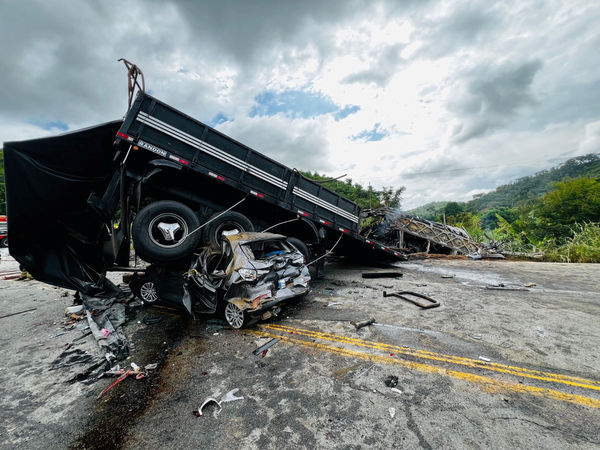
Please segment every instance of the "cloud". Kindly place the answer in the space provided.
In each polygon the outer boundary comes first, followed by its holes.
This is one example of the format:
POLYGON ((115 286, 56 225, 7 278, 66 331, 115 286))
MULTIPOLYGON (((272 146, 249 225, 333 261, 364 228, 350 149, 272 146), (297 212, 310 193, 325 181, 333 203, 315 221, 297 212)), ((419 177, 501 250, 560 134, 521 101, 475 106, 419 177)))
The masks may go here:
POLYGON ((478 67, 464 74, 458 81, 458 88, 448 104, 449 109, 458 115, 459 124, 454 131, 453 142, 458 143, 463 143, 471 139, 482 136, 491 131, 505 125, 524 106, 533 105, 536 101, 531 89, 532 83, 536 73, 544 66, 540 60, 532 60, 520 63, 506 62, 502 64, 486 65, 478 67))
POLYGON ((280 115, 270 117, 265 116, 241 117, 233 121, 226 122, 217 127, 219 131, 223 132, 256 150, 286 165, 303 170, 328 170, 333 169, 327 159, 329 147, 327 139, 327 127, 321 120, 294 120, 280 115))
POLYGON ((394 75, 400 66, 406 62, 400 55, 401 51, 405 46, 400 43, 395 45, 387 46, 381 49, 378 56, 368 69, 353 73, 345 77, 340 81, 343 83, 363 83, 367 84, 372 83, 378 86, 385 86, 394 75))

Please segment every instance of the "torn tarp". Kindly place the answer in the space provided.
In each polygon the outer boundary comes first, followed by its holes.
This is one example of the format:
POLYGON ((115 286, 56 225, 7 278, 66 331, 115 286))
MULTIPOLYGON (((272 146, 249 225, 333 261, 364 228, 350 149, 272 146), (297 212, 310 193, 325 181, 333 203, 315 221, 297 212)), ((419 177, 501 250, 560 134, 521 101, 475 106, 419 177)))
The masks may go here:
POLYGON ((89 205, 88 200, 91 193, 101 194, 105 191, 115 172, 113 161, 114 152, 112 143, 122 121, 115 121, 82 130, 47 138, 5 143, 4 149, 8 226, 10 230, 10 254, 30 273, 38 280, 91 295, 116 295, 120 290, 103 276, 107 266, 113 263, 104 259, 103 245, 111 231, 107 225, 89 205))

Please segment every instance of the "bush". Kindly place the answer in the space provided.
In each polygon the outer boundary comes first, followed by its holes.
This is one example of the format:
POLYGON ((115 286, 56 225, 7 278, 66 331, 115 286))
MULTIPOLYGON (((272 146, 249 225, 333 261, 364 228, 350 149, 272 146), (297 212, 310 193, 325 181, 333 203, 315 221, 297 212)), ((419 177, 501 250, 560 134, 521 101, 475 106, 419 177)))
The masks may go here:
POLYGON ((568 238, 565 244, 546 252, 545 259, 552 261, 588 263, 596 263, 600 262, 600 223, 587 223, 582 225, 578 224, 571 228, 572 237, 568 238))

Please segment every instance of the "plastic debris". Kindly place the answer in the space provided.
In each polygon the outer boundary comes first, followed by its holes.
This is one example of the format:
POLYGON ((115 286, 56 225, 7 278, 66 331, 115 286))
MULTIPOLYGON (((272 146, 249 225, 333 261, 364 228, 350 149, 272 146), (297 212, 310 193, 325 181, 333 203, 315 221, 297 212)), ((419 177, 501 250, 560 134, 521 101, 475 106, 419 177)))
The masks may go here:
POLYGON ((75 314, 79 314, 83 313, 83 305, 77 305, 75 306, 67 307, 65 311, 65 314, 68 315, 75 314))
POLYGON ((130 365, 134 371, 138 372, 142 369, 134 362, 133 361, 130 365))
POLYGON ((221 403, 224 403, 238 400, 242 400, 244 399, 243 395, 242 397, 237 397, 236 398, 235 393, 239 391, 239 388, 235 388, 225 394, 221 399, 221 403))
POLYGON ((333 303, 329 303, 323 306, 327 307, 330 307, 335 306, 342 305, 342 302, 331 302, 333 303))
POLYGON ((479 356, 478 358, 483 361, 488 362, 492 361, 490 360, 492 359, 483 356, 479 356))
POLYGON ((146 370, 153 370, 157 368, 158 364, 159 363, 150 363, 152 364, 148 364, 143 368, 146 370))
POLYGON ((394 407, 390 407, 389 409, 389 413, 392 419, 394 418, 396 413, 396 409, 394 407))
POLYGON ((402 394, 402 391, 399 389, 395 388, 391 388, 391 392, 392 391, 398 394, 402 394))
POLYGON ((104 328, 100 330, 102 331, 101 332, 104 337, 108 337, 110 335, 111 331, 105 328, 104 328))
POLYGON ((524 286, 522 287, 526 287, 527 288, 536 286, 536 283, 526 283, 522 285, 524 286))
POLYGON ((209 404, 214 403, 218 406, 218 409, 214 411, 214 415, 215 419, 222 409, 220 402, 215 399, 211 397, 210 397, 206 399, 194 413, 199 417, 203 415, 203 410, 205 406, 209 404))

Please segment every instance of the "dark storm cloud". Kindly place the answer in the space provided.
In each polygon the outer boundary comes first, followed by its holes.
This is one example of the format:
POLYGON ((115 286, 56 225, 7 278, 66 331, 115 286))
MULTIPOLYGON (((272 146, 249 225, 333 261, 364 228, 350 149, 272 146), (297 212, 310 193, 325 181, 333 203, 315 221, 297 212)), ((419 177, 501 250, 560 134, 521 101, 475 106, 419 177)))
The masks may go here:
POLYGON ((456 114, 461 122, 459 126, 454 132, 453 138, 455 143, 463 143, 506 125, 511 118, 524 106, 536 104, 536 100, 531 90, 532 83, 536 74, 542 67, 542 61, 534 60, 516 64, 511 62, 483 66, 469 72, 458 79, 458 89, 452 97, 448 106, 450 110, 456 114))

